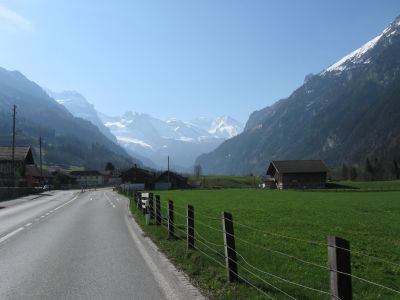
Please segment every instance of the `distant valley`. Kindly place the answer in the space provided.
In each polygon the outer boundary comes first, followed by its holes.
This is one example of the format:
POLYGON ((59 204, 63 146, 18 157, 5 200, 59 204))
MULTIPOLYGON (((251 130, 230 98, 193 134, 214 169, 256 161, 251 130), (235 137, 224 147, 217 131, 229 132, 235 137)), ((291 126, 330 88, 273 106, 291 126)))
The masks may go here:
POLYGON ((51 97, 38 85, 17 71, 9 71, 0 67, 0 129, 2 133, 0 140, 0 145, 10 146, 12 133, 12 109, 16 104, 16 145, 32 146, 34 155, 38 156, 38 141, 41 136, 43 140, 43 157, 45 164, 54 168, 62 168, 79 167, 103 169, 107 162, 111 161, 116 167, 126 167, 134 163, 141 164, 140 160, 130 157, 127 152, 114 141, 109 133, 107 138, 93 123, 78 117, 73 116, 64 106, 58 103, 51 97))
POLYGON ((168 155, 170 159, 170 165, 174 170, 187 173, 193 171, 195 160, 199 155, 212 151, 224 141, 241 133, 244 125, 228 116, 224 116, 214 119, 201 117, 188 121, 183 121, 176 119, 161 120, 150 115, 136 112, 128 112, 121 116, 108 116, 96 110, 82 95, 75 91, 54 92, 48 89, 47 92, 60 104, 64 106, 75 116, 88 120, 98 127, 100 131, 112 141, 116 141, 132 156, 138 159, 146 166, 155 169, 166 169, 168 155))

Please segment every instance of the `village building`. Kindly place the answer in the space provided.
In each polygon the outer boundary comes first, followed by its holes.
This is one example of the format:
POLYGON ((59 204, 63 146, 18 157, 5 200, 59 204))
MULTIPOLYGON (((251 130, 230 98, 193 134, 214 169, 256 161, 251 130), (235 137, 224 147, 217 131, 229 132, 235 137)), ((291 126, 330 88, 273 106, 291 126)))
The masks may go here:
POLYGON ((185 189, 191 187, 189 186, 187 178, 184 177, 174 172, 169 171, 165 171, 158 176, 154 182, 154 189, 157 190, 178 189, 185 189))
POLYGON ((72 171, 71 170, 70 175, 76 177, 76 182, 79 186, 84 187, 90 187, 103 186, 104 184, 104 178, 102 174, 99 171, 95 170, 86 170, 84 171, 72 171))
POLYGON ((104 185, 111 186, 117 186, 121 184, 122 182, 121 174, 121 170, 114 169, 116 170, 108 170, 100 172, 103 175, 104 179, 104 185))
POLYGON ((45 169, 40 170, 40 168, 35 165, 26 165, 25 167, 24 178, 26 182, 26 186, 31 187, 40 187, 46 184, 48 184, 53 180, 54 176, 49 172, 45 169))
POLYGON ((53 177, 51 181, 50 182, 55 188, 59 189, 68 189, 72 188, 77 185, 76 183, 77 179, 76 177, 71 175, 64 171, 60 170, 57 170, 52 172, 53 177))
POLYGON ((120 175, 122 183, 126 183, 139 185, 143 187, 139 189, 152 189, 153 187, 153 183, 156 178, 155 173, 146 170, 138 167, 136 165, 133 167, 128 169, 120 170, 120 175))
POLYGON ((13 165, 12 152, 13 147, 0 147, 0 186, 28 186, 25 177, 24 179, 25 171, 25 166, 30 165, 34 165, 34 160, 32 152, 31 147, 14 147, 14 163, 13 165))
POLYGON ((329 169, 322 160, 275 160, 270 163, 266 173, 274 180, 276 188, 280 189, 293 188, 313 188, 317 189, 321 188, 325 188, 329 169))

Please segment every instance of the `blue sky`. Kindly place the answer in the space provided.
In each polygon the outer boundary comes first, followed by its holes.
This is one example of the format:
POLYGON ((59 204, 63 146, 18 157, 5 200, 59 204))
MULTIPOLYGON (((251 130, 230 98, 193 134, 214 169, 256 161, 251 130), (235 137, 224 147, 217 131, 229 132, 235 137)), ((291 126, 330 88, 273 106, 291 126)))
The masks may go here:
POLYGON ((224 0, 179 1, 167 0, 151 1, 117 0, 113 1, 91 0, 7 0, 0 2, 0 66, 13 70, 19 70, 38 84, 56 91, 69 89, 81 92, 99 110, 110 115, 118 115, 128 110, 148 113, 161 118, 175 117, 185 120, 198 116, 214 117, 227 114, 245 123, 251 112, 269 105, 281 98, 287 97, 296 88, 302 84, 305 74, 317 73, 380 33, 390 21, 400 14, 400 4, 398 0, 373 1, 327 0, 280 1, 254 0, 250 1, 224 0))

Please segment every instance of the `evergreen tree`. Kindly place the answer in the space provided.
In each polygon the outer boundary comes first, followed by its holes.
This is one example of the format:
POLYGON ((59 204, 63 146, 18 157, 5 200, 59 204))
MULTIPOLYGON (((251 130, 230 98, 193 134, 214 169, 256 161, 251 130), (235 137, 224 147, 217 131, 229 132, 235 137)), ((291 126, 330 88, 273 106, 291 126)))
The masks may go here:
POLYGON ((196 165, 194 168, 194 175, 198 177, 202 175, 202 169, 201 165, 196 165))
POLYGON ((375 158, 374 163, 374 178, 372 179, 383 179, 384 175, 385 172, 384 167, 381 161, 377 158, 375 158))
POLYGON ((351 166, 350 171, 350 180, 354 181, 355 180, 357 179, 358 175, 358 174, 356 166, 351 166))
POLYGON ((365 171, 368 176, 367 180, 368 179, 373 179, 374 177, 374 169, 368 157, 366 160, 365 167, 365 171))
POLYGON ((111 171, 115 170, 115 168, 113 164, 111 163, 113 162, 107 162, 106 167, 105 165, 105 170, 107 171, 111 171))
POLYGON ((393 172, 395 176, 396 179, 400 179, 400 167, 397 161, 395 160, 393 160, 393 171, 395 172, 393 172))
POLYGON ((346 164, 343 163, 342 168, 342 179, 344 180, 348 180, 349 178, 349 170, 346 164))

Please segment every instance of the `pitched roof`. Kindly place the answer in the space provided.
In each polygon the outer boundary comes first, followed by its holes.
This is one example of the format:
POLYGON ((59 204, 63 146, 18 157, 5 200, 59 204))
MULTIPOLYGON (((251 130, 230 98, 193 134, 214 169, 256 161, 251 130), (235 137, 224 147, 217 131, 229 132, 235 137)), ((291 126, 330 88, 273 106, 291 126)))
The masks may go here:
POLYGON ((76 177, 64 171, 60 170, 57 170, 51 173, 53 176, 57 176, 66 177, 70 179, 75 179, 76 177))
POLYGON ((274 175, 274 170, 275 170, 282 174, 283 173, 320 173, 329 172, 329 168, 326 165, 322 160, 275 160, 270 163, 267 171, 267 175, 274 175))
POLYGON ((187 179, 179 174, 176 173, 171 171, 165 171, 159 175, 156 179, 155 182, 159 182, 164 180, 168 177, 168 173, 171 179, 174 178, 179 181, 186 182, 187 180, 187 179))
POLYGON ((42 176, 47 178, 51 177, 55 177, 52 174, 45 169, 42 169, 42 172, 40 172, 40 168, 34 165, 26 165, 25 168, 26 173, 32 176, 33 177, 40 177, 42 176))
MULTIPOLYGON (((31 159, 33 160, 32 156, 31 149, 28 145, 28 147, 22 147, 18 146, 20 147, 15 147, 14 156, 15 160, 18 161, 22 161, 26 159, 26 158, 31 159), (32 157, 27 157, 30 155, 32 157)), ((12 147, 0 147, 0 161, 11 161, 12 159, 12 147)))
POLYGON ((98 176, 102 174, 99 171, 95 170, 84 170, 82 171, 72 171, 71 170, 70 175, 75 176, 98 176))

